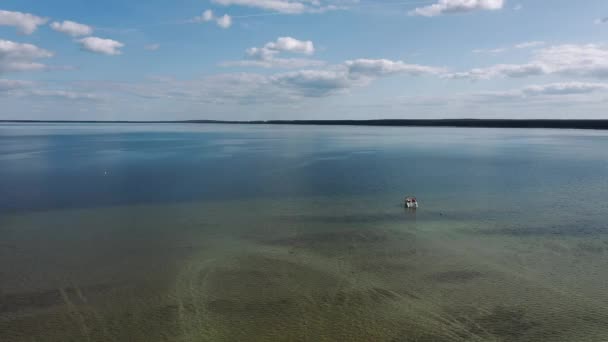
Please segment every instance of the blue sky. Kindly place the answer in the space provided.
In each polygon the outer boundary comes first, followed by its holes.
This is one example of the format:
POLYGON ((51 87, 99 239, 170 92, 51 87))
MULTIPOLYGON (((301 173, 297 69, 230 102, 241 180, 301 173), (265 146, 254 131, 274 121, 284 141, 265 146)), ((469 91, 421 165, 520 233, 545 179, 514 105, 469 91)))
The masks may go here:
POLYGON ((608 5, 607 1, 535 0, 191 0, 82 1, 74 0, 3 0, 0 11, 0 119, 153 120, 206 119, 248 120, 256 119, 491 118, 608 118, 608 5))

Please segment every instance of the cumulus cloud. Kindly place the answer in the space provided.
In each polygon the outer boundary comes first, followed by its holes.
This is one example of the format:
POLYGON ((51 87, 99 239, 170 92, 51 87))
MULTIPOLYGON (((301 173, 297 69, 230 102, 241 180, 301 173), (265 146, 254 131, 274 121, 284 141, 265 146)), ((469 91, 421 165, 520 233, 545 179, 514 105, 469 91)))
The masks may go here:
POLYGON ((47 23, 49 19, 26 13, 0 10, 0 26, 11 26, 16 28, 20 33, 27 34, 31 34, 36 31, 38 27, 47 23))
POLYGON ((450 73, 445 75, 446 78, 459 79, 486 80, 497 77, 512 77, 514 78, 545 74, 547 72, 543 65, 535 64, 523 64, 519 65, 515 64, 500 64, 485 68, 476 68, 463 72, 450 73))
POLYGON ((408 13, 411 15, 431 17, 446 14, 462 13, 480 10, 499 10, 503 8, 504 4, 504 0, 440 0, 436 3, 428 6, 416 8, 408 13))
POLYGON ((213 3, 226 6, 231 5, 236 5, 250 7, 259 8, 267 10, 271 10, 283 13, 301 13, 305 11, 306 7, 303 3, 299 1, 277 0, 212 0, 213 3))
POLYGON ((224 15, 216 19, 216 22, 218 26, 225 29, 230 27, 232 24, 232 19, 229 15, 225 14, 224 15))
POLYGON ((310 55, 314 54, 315 50, 313 42, 309 40, 303 41, 290 37, 279 37, 276 42, 270 42, 265 45, 265 48, 272 51, 284 52, 299 53, 303 54, 310 55))
MULTIPOLYGON (((291 108, 311 108, 328 98, 346 93, 352 88, 368 84, 352 78, 342 64, 322 70, 305 70, 285 72, 274 74, 238 73, 216 74, 194 79, 157 78, 141 82, 78 81, 70 85, 82 93, 98 95, 102 99, 113 99, 105 103, 123 103, 154 112, 161 118, 169 107, 174 114, 181 111, 188 118, 192 118, 192 113, 204 106, 206 115, 223 115, 224 108, 232 114, 243 113, 243 108, 257 108, 255 115, 240 117, 244 119, 259 119, 267 114, 278 115, 291 108)), ((441 116, 462 117, 463 113, 507 117, 514 115, 530 118, 529 108, 538 108, 540 118, 550 110, 553 116, 557 116, 555 110, 562 110, 566 106, 575 104, 579 114, 582 108, 590 108, 593 115, 601 117, 608 91, 603 83, 570 82, 528 86, 512 90, 502 91, 453 94, 413 95, 405 102, 380 100, 373 108, 382 108, 384 113, 399 114, 405 106, 418 115, 432 114, 441 116), (396 107, 399 112, 389 112, 396 107)), ((340 102, 339 108, 350 110, 357 106, 340 102)), ((327 113, 333 113, 338 107, 324 107, 327 113)))
POLYGON ((216 17, 213 11, 208 9, 203 12, 200 16, 195 17, 189 21, 196 23, 209 22, 214 21, 220 28, 226 29, 232 26, 232 17, 226 14, 220 17, 216 17))
POLYGON ((97 95, 90 93, 61 89, 53 89, 48 87, 48 85, 38 82, 8 79, 0 79, 0 95, 8 95, 18 97, 46 97, 59 98, 71 100, 100 100, 101 98, 97 95))
POLYGON ((278 103, 290 99, 324 97, 348 89, 354 85, 354 81, 349 79, 345 69, 338 70, 304 70, 289 72, 283 72, 269 75, 253 73, 234 73, 218 74, 192 80, 158 79, 145 83, 136 84, 130 83, 119 83, 105 84, 105 90, 118 91, 148 99, 170 99, 203 103, 224 104, 278 103))
POLYGON ((488 91, 471 94, 464 97, 477 102, 489 102, 493 103, 500 102, 520 102, 525 100, 540 99, 556 99, 562 97, 568 97, 570 100, 576 98, 582 100, 590 98, 582 96, 598 92, 608 92, 608 83, 569 82, 563 82, 561 83, 554 83, 539 85, 531 85, 516 89, 501 91, 488 91))
MULTIPOLYGON (((332 96, 346 92, 352 88, 366 86, 378 78, 404 75, 417 76, 438 74, 443 69, 407 63, 402 61, 359 59, 317 69, 307 69, 266 74, 250 73, 227 73, 214 75, 192 80, 179 80, 168 78, 159 78, 143 83, 96 83, 89 91, 96 93, 100 91, 99 86, 105 87, 102 91, 110 92, 150 99, 174 100, 182 102, 217 104, 247 104, 256 103, 273 104, 332 96)), ((92 85, 81 85, 77 87, 83 91, 92 85)))
POLYGON ((0 93, 12 91, 13 90, 25 88, 31 86, 33 83, 29 81, 16 80, 8 79, 0 79, 0 93))
POLYGON ((225 62, 220 65, 225 66, 261 67, 270 68, 274 67, 281 68, 299 68, 315 66, 321 66, 325 62, 310 59, 294 58, 280 58, 276 56, 282 53, 289 53, 309 55, 314 54, 315 50, 313 42, 309 40, 305 41, 300 40, 290 37, 279 37, 276 41, 267 43, 262 47, 253 47, 246 50, 247 60, 225 62))
POLYGON ((291 69, 318 67, 322 66, 326 64, 324 61, 310 59, 296 58, 273 58, 269 59, 255 59, 232 61, 228 61, 220 63, 220 66, 227 67, 255 67, 268 68, 291 69))
POLYGON ((548 73, 557 73, 567 75, 572 75, 597 78, 608 78, 608 47, 594 44, 581 45, 567 44, 542 49, 537 53, 535 63, 543 65, 548 69, 548 73))
POLYGON ((478 54, 499 54, 507 51, 509 49, 505 48, 496 48, 492 49, 475 49, 471 52, 478 54))
POLYGON ((44 89, 33 89, 23 94, 26 95, 44 97, 60 98, 64 99, 73 100, 86 100, 93 101, 100 100, 99 96, 94 94, 64 90, 44 89))
POLYGON ((97 37, 88 37, 77 40, 81 44, 81 48, 85 50, 90 52, 108 55, 119 55, 122 53, 119 48, 125 47, 123 43, 110 39, 105 39, 97 37))
POLYGON ((330 95, 344 90, 352 86, 353 82, 349 77, 348 73, 343 70, 303 70, 299 71, 284 73, 273 76, 270 80, 277 86, 288 89, 299 95, 307 97, 321 97, 330 95))
POLYGON ((488 49, 476 49, 472 50, 473 53, 480 54, 500 54, 509 51, 513 49, 519 49, 519 50, 532 48, 542 46, 546 44, 545 42, 541 41, 528 41, 513 45, 513 46, 488 49))
POLYGON ((373 77, 378 77, 399 74, 405 74, 414 76, 418 76, 426 74, 435 75, 443 73, 446 69, 434 67, 415 64, 409 64, 402 61, 394 61, 386 59, 358 59, 356 60, 346 61, 345 64, 351 77, 358 77, 362 76, 373 77))
POLYGON ((445 71, 443 68, 439 68, 414 64, 409 64, 402 61, 395 61, 384 59, 359 59, 352 60, 320 70, 303 70, 281 73, 270 76, 269 82, 280 89, 289 90, 292 95, 297 95, 307 97, 322 97, 342 92, 352 87, 363 86, 378 78, 392 76, 401 74, 410 76, 437 75, 445 71))
POLYGON ((211 21, 214 19, 214 15, 212 10, 205 10, 201 16, 200 18, 201 20, 206 22, 211 21))
POLYGON ((274 42, 269 42, 260 48, 254 47, 247 50, 247 55, 256 59, 268 59, 281 52, 297 53, 309 55, 314 54, 315 50, 313 42, 309 40, 303 41, 290 37, 280 37, 274 42))
POLYGON ((584 94, 608 90, 608 83, 596 83, 574 82, 565 82, 563 83, 556 83, 541 85, 531 85, 526 87, 521 90, 522 94, 530 96, 543 95, 561 95, 584 94))
POLYGON ((446 74, 445 77, 452 78, 460 78, 478 80, 489 79, 499 77, 523 77, 554 74, 566 76, 574 76, 596 78, 608 78, 608 48, 604 46, 593 44, 582 45, 566 44, 544 48, 535 52, 534 57, 530 62, 522 64, 501 64, 483 68, 476 68, 468 71, 446 74))
POLYGON ((18 43, 6 40, 0 40, 0 59, 22 58, 26 59, 30 59, 52 57, 53 53, 47 50, 43 49, 31 44, 22 43, 18 43))
POLYGON ((87 89, 93 92, 118 92, 122 95, 128 95, 151 100, 161 99, 166 100, 177 100, 181 102, 187 102, 211 104, 245 104, 265 102, 272 98, 279 98, 283 96, 282 90, 274 87, 269 76, 251 73, 229 73, 212 75, 190 80, 180 80, 172 78, 158 78, 150 79, 146 82, 135 83, 131 82, 81 82, 77 85, 79 89, 87 89))
POLYGON ((212 2, 219 5, 228 6, 232 5, 263 9, 264 10, 272 11, 284 14, 320 13, 332 10, 344 9, 348 7, 349 4, 358 2, 358 0, 277 0, 212 0, 212 2))
POLYGON ((58 32, 64 33, 73 37, 91 35, 93 32, 93 28, 90 26, 72 21, 67 20, 62 22, 54 22, 49 25, 54 30, 58 32))
POLYGON ((31 44, 19 43, 7 40, 0 40, 0 72, 23 71, 28 71, 43 70, 47 68, 44 64, 36 62, 34 61, 38 59, 53 57, 53 53, 47 50, 43 49, 31 44))
POLYGON ((528 42, 523 42, 515 45, 514 47, 517 49, 524 49, 537 47, 545 45, 545 42, 543 41, 526 41, 528 42))

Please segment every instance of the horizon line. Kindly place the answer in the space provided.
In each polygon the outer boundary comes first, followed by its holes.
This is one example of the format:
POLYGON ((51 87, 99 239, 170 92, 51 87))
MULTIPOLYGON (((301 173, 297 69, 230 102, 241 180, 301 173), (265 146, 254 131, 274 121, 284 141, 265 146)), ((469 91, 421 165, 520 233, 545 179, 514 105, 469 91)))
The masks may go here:
POLYGON ((0 119, 0 123, 106 123, 143 124, 147 123, 156 124, 186 123, 193 124, 241 124, 258 125, 262 124, 275 125, 299 125, 348 126, 425 127, 459 127, 482 128, 538 128, 561 129, 585 129, 608 130, 608 119, 491 119, 459 118, 457 119, 362 119, 358 120, 350 119, 304 120, 218 120, 200 119, 178 120, 54 120, 10 119, 0 119))

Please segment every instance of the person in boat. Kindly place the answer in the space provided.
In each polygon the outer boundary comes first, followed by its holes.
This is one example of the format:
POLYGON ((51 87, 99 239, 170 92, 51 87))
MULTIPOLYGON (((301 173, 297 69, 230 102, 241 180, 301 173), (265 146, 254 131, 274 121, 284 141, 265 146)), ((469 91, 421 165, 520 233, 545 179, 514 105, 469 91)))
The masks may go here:
POLYGON ((416 198, 414 197, 406 197, 405 202, 405 207, 410 208, 416 208, 418 207, 418 203, 416 198))

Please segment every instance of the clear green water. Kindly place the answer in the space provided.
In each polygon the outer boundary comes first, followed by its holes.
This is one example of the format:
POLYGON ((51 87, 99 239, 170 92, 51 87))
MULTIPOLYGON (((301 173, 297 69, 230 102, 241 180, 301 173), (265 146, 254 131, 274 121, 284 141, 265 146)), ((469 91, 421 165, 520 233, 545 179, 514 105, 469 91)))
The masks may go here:
POLYGON ((608 133, 582 131, 337 127, 149 125, 0 125, 0 341, 606 341, 608 337, 608 133), (403 195, 416 194, 422 205, 417 211, 406 211, 400 206, 403 195))

